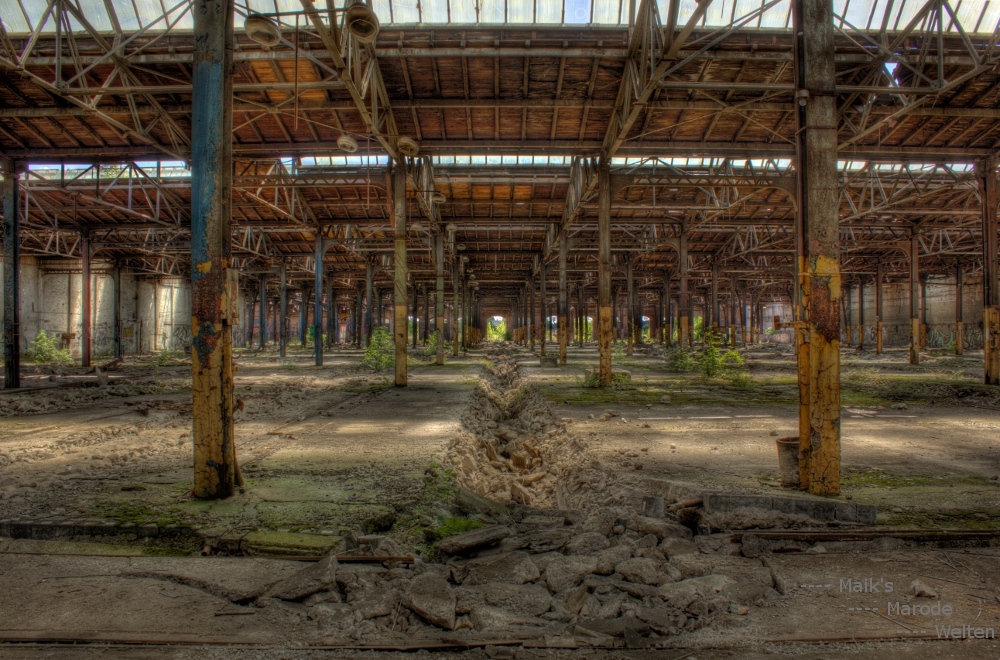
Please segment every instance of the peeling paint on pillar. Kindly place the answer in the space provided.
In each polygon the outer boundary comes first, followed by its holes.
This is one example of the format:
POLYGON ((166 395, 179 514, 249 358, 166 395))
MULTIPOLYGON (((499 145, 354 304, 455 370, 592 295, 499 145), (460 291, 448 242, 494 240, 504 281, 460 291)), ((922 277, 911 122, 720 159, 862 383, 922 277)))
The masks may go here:
POLYGON ((232 327, 226 303, 229 299, 230 233, 230 211, 232 168, 232 64, 234 7, 232 0, 196 0, 194 7, 194 50, 192 104, 192 335, 194 471, 195 495, 202 498, 225 498, 235 493, 238 477, 234 445, 233 408, 232 327))

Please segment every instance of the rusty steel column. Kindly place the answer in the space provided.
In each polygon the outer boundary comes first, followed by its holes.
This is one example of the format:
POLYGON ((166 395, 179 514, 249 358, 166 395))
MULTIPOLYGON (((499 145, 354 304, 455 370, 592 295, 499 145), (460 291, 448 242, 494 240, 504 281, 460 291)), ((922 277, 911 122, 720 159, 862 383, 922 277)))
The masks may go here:
POLYGON ((610 173, 605 163, 598 169, 598 249, 597 326, 596 330, 599 353, 599 383, 603 388, 612 385, 612 306, 611 283, 611 196, 610 173))
POLYGON ((309 297, 310 293, 308 284, 304 282, 302 285, 301 302, 299 312, 299 322, 298 326, 300 342, 301 347, 305 347, 307 343, 308 329, 308 315, 309 297))
POLYGON ((453 264, 452 273, 453 292, 451 312, 451 326, 450 330, 452 339, 452 353, 453 357, 457 357, 459 353, 460 342, 459 325, 458 317, 459 313, 460 295, 460 263, 461 257, 457 257, 460 262, 453 264))
POLYGON ((881 263, 876 267, 875 294, 876 335, 875 339, 876 345, 876 354, 880 355, 883 351, 883 291, 882 291, 884 276, 881 263))
POLYGON ((800 379, 800 417, 800 487, 819 495, 835 495, 840 493, 841 429, 840 420, 840 301, 842 293, 840 277, 837 154, 837 115, 835 82, 833 17, 831 0, 793 0, 792 8, 795 39, 795 84, 798 90, 796 169, 798 183, 797 230, 797 268, 804 320, 800 327, 804 334, 799 359, 800 379))
POLYGON ((928 320, 927 291, 928 273, 921 273, 920 280, 920 294, 921 298, 920 305, 920 348, 926 348, 927 344, 928 320))
POLYGON ((998 252, 998 223, 997 219, 998 191, 996 172, 996 162, 992 159, 983 159, 976 166, 982 203, 983 260, 983 281, 984 303, 983 317, 984 337, 984 380, 985 384, 1000 385, 1000 286, 998 286, 998 272, 1000 268, 998 252))
POLYGON ((540 321, 539 325, 540 333, 540 356, 547 356, 546 349, 549 325, 547 299, 547 288, 546 284, 547 274, 547 269, 543 260, 539 265, 539 293, 540 321))
POLYGON ((327 336, 325 344, 326 348, 331 349, 334 344, 339 344, 339 309, 337 305, 334 289, 332 281, 328 281, 325 289, 326 293, 327 336))
POLYGON ((710 294, 711 318, 711 327, 714 332, 718 334, 721 324, 721 311, 718 293, 718 272, 720 265, 713 262, 711 269, 710 294))
POLYGON ((92 270, 91 265, 92 251, 89 234, 85 232, 81 234, 80 246, 82 258, 82 293, 81 316, 81 367, 91 367, 92 347, 92 270))
POLYGON ((395 386, 404 388, 407 384, 407 337, 408 333, 407 304, 407 284, 408 274, 406 244, 406 172, 404 163, 398 163, 393 168, 392 177, 395 249, 394 256, 394 266, 395 272, 394 295, 395 373, 395 386))
POLYGON ((919 305, 919 235, 915 229, 911 232, 909 262, 909 293, 910 329, 909 363, 914 364, 919 364, 920 360, 919 350, 920 346, 919 340, 920 332, 919 305))
MULTIPOLYGON (((194 14, 194 38, 191 159, 192 167, 191 241, 192 263, 192 336, 194 483, 194 495, 203 498, 223 498, 231 496, 242 482, 235 455, 233 422, 234 380, 232 361, 232 325, 235 321, 236 291, 235 271, 231 270, 230 208, 232 192, 232 68, 234 30, 234 0, 200 0, 194 14)), ((266 296, 262 294, 262 320, 264 315, 266 296)))
POLYGON ((564 232, 559 238, 559 293, 557 329, 559 344, 559 364, 565 365, 567 361, 567 347, 569 340, 569 302, 567 288, 567 265, 569 242, 568 238, 564 232))
POLYGON ((529 309, 528 322, 530 342, 530 350, 533 352, 535 348, 537 329, 538 324, 536 320, 536 303, 534 273, 532 272, 529 278, 529 309))
POLYGON ((964 348, 964 312, 963 308, 964 282, 964 274, 961 262, 957 261, 955 267, 956 286, 955 291, 955 355, 962 355, 964 348))
POLYGON ((421 343, 426 346, 429 337, 430 319, 430 314, 431 306, 430 302, 431 294, 431 289, 426 283, 422 287, 424 295, 424 308, 423 323, 421 335, 421 343))
POLYGON ((116 359, 122 357, 123 353, 122 349, 121 316, 121 268, 120 264, 116 259, 113 270, 113 354, 116 359))
POLYGON ((682 233, 679 238, 679 279, 680 288, 679 299, 679 326, 678 333, 679 345, 683 348, 690 348, 693 340, 691 330, 691 319, 689 315, 691 300, 689 289, 688 272, 687 233, 682 233))
POLYGON ((287 272, 286 265, 282 263, 279 270, 280 284, 280 309, 279 314, 280 318, 279 347, 279 358, 286 358, 286 349, 288 324, 287 317, 287 272))
POLYGON ((314 362, 315 366, 322 366, 324 361, 323 330, 323 292, 325 288, 325 280, 324 257, 331 243, 329 239, 323 238, 323 233, 321 229, 316 236, 316 241, 314 263, 314 275, 313 292, 314 296, 313 313, 313 320, 314 362))
POLYGON ((842 307, 844 308, 842 321, 845 325, 845 337, 847 347, 853 346, 853 307, 852 303, 853 297, 853 284, 844 284, 844 303, 842 307))
POLYGON ((4 171, 0 186, 4 219, 4 389, 20 388, 20 383, 20 240, 19 172, 11 168, 4 171))
POLYGON ((633 355, 633 346, 635 335, 634 323, 635 321, 635 295, 633 277, 633 265, 630 259, 626 266, 626 354, 629 356, 633 355))
POLYGON ((434 252, 436 281, 435 286, 435 316, 436 340, 436 364, 441 365, 445 364, 444 349, 444 325, 445 321, 444 312, 444 238, 439 229, 434 236, 434 252))
POLYGON ((412 348, 416 350, 419 339, 419 289, 415 282, 412 286, 411 318, 408 323, 408 328, 407 332, 409 333, 409 327, 412 326, 412 348))
POLYGON ((858 282, 858 324, 857 328, 858 334, 858 348, 859 350, 864 348, 864 330, 865 326, 864 307, 864 291, 865 287, 863 278, 858 282))
POLYGON ((577 297, 578 301, 577 310, 577 314, 579 322, 578 346, 582 348, 586 338, 586 311, 584 302, 585 298, 585 288, 582 282, 577 289, 577 297))
POLYGON ((267 275, 262 275, 259 282, 259 297, 258 295, 259 308, 258 312, 259 318, 259 349, 265 348, 267 340, 267 275))
POLYGON ((361 343, 359 342, 362 347, 367 347, 370 341, 373 330, 373 320, 376 301, 374 299, 374 264, 369 257, 366 263, 365 297, 364 324, 361 343))

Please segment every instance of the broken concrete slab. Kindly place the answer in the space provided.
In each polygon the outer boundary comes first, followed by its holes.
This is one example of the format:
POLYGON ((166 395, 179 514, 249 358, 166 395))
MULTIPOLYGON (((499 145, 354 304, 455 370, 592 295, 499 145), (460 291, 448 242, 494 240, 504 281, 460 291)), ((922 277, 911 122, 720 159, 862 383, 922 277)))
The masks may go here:
POLYGON ((299 601, 315 593, 336 588, 336 575, 339 565, 335 556, 330 555, 317 562, 287 577, 271 586, 264 594, 268 597, 273 597, 289 601, 299 601))
POLYGON ((871 525, 876 524, 877 508, 873 506, 827 500, 755 495, 737 495, 707 492, 703 496, 703 506, 707 512, 721 512, 744 508, 756 508, 788 514, 804 515, 816 520, 850 522, 871 525))
POLYGON ((406 603, 408 607, 430 623, 452 631, 455 627, 456 607, 456 596, 446 579, 434 573, 425 573, 414 578, 410 583, 406 596, 406 603))
POLYGON ((438 542, 438 550, 442 553, 448 555, 459 555, 480 548, 497 544, 503 539, 511 535, 511 530, 504 526, 492 525, 446 538, 438 542))

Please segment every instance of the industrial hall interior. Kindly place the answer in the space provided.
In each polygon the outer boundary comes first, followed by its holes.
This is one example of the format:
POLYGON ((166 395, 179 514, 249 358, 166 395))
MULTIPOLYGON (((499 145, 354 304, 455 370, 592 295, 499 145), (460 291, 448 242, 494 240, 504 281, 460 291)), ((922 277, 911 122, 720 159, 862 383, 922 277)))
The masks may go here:
POLYGON ((1000 659, 1000 25, 999 0, 0 0, 0 164, 3 384, 0 394, 0 658, 397 659, 420 652, 434 658, 648 660, 1000 659))

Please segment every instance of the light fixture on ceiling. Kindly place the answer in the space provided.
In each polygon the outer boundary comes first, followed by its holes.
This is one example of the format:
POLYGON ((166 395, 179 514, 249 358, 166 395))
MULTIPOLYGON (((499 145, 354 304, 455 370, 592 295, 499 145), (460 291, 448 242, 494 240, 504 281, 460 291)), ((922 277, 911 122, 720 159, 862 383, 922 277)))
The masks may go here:
POLYGON ((432 193, 432 199, 435 204, 442 204, 446 202, 447 198, 443 193, 437 192, 432 193))
POLYGON ((416 141, 408 137, 404 136, 398 138, 396 147, 401 155, 409 157, 415 157, 419 152, 419 147, 416 141))
POLYGON ((280 29, 273 19, 260 13, 250 13, 245 20, 244 28, 247 35, 250 39, 259 44, 270 47, 278 44, 281 39, 281 33, 280 29))
POLYGON ((353 153, 357 152, 359 147, 357 141, 351 136, 347 134, 343 134, 338 138, 337 143, 338 148, 347 153, 353 153))

